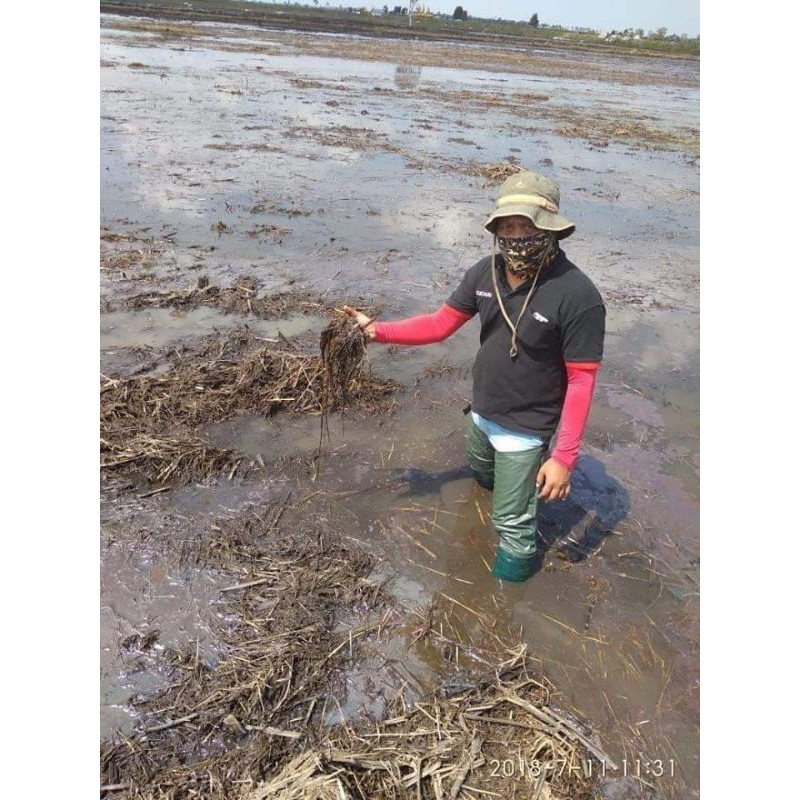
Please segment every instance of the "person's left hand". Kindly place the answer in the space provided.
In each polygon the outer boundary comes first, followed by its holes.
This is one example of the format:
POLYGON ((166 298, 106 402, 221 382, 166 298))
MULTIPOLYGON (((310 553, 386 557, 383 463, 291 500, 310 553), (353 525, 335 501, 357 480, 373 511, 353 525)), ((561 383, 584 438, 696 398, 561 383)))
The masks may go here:
POLYGON ((556 500, 563 500, 568 497, 570 490, 570 483, 571 471, 551 457, 541 467, 537 474, 536 483, 539 490, 539 499, 547 501, 556 500))

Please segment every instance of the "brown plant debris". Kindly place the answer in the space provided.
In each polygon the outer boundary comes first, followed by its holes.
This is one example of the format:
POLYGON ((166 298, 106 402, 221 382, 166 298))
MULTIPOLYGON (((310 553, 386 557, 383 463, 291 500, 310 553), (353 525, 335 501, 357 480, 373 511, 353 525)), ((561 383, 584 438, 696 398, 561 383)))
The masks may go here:
MULTIPOLYGON (((152 242, 142 242, 140 247, 118 248, 101 243, 100 256, 100 270, 112 272, 131 270, 143 270, 152 268, 157 262, 159 256, 160 244, 152 242)), ((109 234, 103 237, 107 241, 134 241, 135 237, 124 237, 120 235, 116 240, 109 234)))
POLYGON ((155 484, 175 483, 184 484, 203 479, 228 471, 231 479, 244 459, 236 451, 217 449, 190 433, 182 433, 175 435, 154 435, 146 433, 137 433, 127 437, 119 431, 113 429, 101 435, 101 468, 109 472, 122 471, 139 473, 155 484))
POLYGON ((590 740, 581 725, 549 706, 550 687, 546 680, 529 672, 531 664, 523 646, 509 650, 494 664, 494 672, 484 674, 475 687, 453 696, 441 691, 409 706, 401 693, 380 723, 369 726, 364 720, 334 728, 325 740, 299 754, 275 775, 244 796, 249 800, 303 800, 320 797, 353 798, 449 798, 483 796, 507 798, 590 798, 599 760, 608 756, 590 740))
POLYGON ((291 230, 275 224, 263 224, 255 226, 253 229, 247 231, 247 235, 251 238, 255 238, 262 242, 272 241, 280 243, 285 236, 291 233, 291 230))
MULTIPOLYGON (((552 684, 537 671, 523 644, 506 644, 495 634, 491 645, 460 644, 483 667, 460 680, 457 672, 437 690, 411 698, 404 680, 378 722, 366 715, 345 719, 338 702, 344 690, 343 671, 381 645, 381 637, 401 635, 420 614, 391 605, 383 587, 370 579, 372 559, 332 531, 330 520, 304 516, 289 496, 215 524, 187 555, 197 563, 224 571, 232 581, 220 591, 225 613, 218 615, 222 650, 215 667, 201 660, 196 645, 165 650, 162 657, 172 674, 169 687, 157 695, 133 700, 140 719, 134 734, 101 744, 101 794, 124 800, 267 800, 422 798, 591 798, 601 759, 612 769, 613 762, 582 723, 551 706, 552 684), (326 712, 338 708, 340 721, 333 726, 326 712)), ((434 604, 426 617, 426 636, 436 641, 438 630, 453 629, 446 604, 434 604)))
POLYGON ((568 138, 583 138, 596 145, 607 146, 609 142, 622 142, 630 145, 652 149, 678 150, 691 154, 697 153, 699 146, 699 133, 697 129, 689 127, 682 127, 669 130, 660 128, 635 119, 593 119, 589 121, 573 111, 561 113, 559 121, 563 123, 557 129, 558 135, 568 138))
POLYGON ((101 744, 101 792, 116 798, 234 798, 288 762, 307 742, 316 740, 324 724, 323 713, 326 699, 342 687, 338 675, 352 651, 340 642, 350 643, 379 625, 385 597, 380 586, 367 579, 373 565, 369 557, 331 535, 281 522, 288 498, 227 520, 217 520, 205 542, 196 547, 195 560, 230 573, 232 584, 221 591, 227 623, 218 625, 224 649, 215 667, 201 661, 194 642, 181 650, 166 650, 163 658, 173 677, 170 687, 158 695, 133 701, 141 720, 136 734, 101 744), (345 618, 358 624, 340 632, 345 618), (362 622, 368 615, 377 618, 370 625, 362 622))
MULTIPOLYGON (((400 685, 379 722, 362 715, 331 725, 325 711, 336 708, 343 691, 342 670, 370 649, 380 648, 381 637, 407 630, 418 614, 391 605, 382 587, 369 579, 371 559, 330 531, 304 529, 287 498, 211 526, 211 535, 193 551, 198 562, 230 573, 231 584, 223 588, 227 626, 218 631, 225 648, 215 667, 201 661, 196 646, 166 651, 163 656, 173 675, 164 692, 133 703, 141 718, 134 735, 101 744, 101 793, 126 800, 181 800, 198 797, 214 800, 311 800, 319 798, 467 798, 471 797, 590 799, 600 760, 613 763, 581 723, 551 706, 552 685, 535 670, 523 644, 505 644, 495 634, 493 647, 466 646, 485 667, 462 680, 445 680, 439 690, 412 699, 400 685)), ((431 606, 425 634, 432 642, 445 624, 452 628, 445 605, 431 606)))
POLYGON ((493 182, 500 182, 521 170, 521 166, 514 163, 501 162, 494 164, 479 164, 471 165, 468 170, 468 174, 482 177, 488 181, 493 182))
POLYGON ((372 411, 397 386, 392 382, 374 378, 364 367, 363 356, 355 363, 352 352, 342 346, 334 349, 335 358, 328 357, 327 371, 322 357, 286 351, 268 345, 247 353, 240 360, 226 361, 223 353, 212 361, 179 365, 167 373, 121 380, 108 378, 101 388, 101 423, 125 425, 131 434, 136 429, 170 426, 180 424, 194 426, 220 421, 242 411, 269 414, 280 408, 317 413, 342 408, 347 401, 372 411), (331 397, 330 402, 323 401, 327 386, 331 397), (346 385, 338 385, 338 381, 346 381, 346 385))
POLYGON ((487 185, 498 184, 510 176, 520 171, 522 167, 511 160, 492 164, 484 164, 477 162, 454 158, 438 157, 434 159, 422 159, 416 156, 408 156, 407 161, 408 166, 413 169, 424 170, 434 169, 441 172, 457 172, 472 177, 482 178, 487 185))
POLYGON ((144 292, 128 299, 122 303, 126 309, 163 308, 186 309, 202 306, 214 307, 228 313, 251 314, 263 319, 279 318, 296 311, 307 313, 318 313, 331 305, 323 297, 310 291, 294 290, 259 296, 260 286, 256 278, 249 276, 237 280, 231 287, 221 287, 210 283, 206 275, 199 277, 196 286, 187 291, 159 292, 144 292))
POLYGON ((220 235, 224 233, 231 233, 234 229, 221 220, 219 220, 211 226, 211 229, 215 231, 220 235))
POLYGON ((215 449, 198 437, 197 428, 245 412, 269 415, 280 409, 325 415, 351 406, 368 413, 389 410, 393 404, 389 396, 399 387, 395 382, 374 377, 366 364, 362 334, 354 331, 361 340, 360 350, 353 333, 336 320, 323 336, 325 356, 292 352, 269 345, 237 353, 234 346, 228 355, 224 340, 215 356, 187 357, 166 373, 125 378, 104 377, 101 387, 101 467, 106 470, 134 470, 157 484, 170 480, 184 482, 207 477, 230 468, 235 473, 243 459, 234 452, 215 449))

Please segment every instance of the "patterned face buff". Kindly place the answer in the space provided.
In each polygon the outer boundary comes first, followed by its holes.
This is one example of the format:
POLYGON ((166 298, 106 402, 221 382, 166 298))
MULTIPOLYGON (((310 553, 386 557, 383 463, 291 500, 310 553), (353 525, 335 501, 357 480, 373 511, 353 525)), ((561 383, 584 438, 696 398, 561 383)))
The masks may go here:
POLYGON ((498 247, 503 256, 507 268, 515 276, 527 279, 534 277, 542 269, 550 265, 557 255, 559 250, 558 240, 555 232, 548 231, 541 232, 523 237, 515 238, 498 237, 498 247))

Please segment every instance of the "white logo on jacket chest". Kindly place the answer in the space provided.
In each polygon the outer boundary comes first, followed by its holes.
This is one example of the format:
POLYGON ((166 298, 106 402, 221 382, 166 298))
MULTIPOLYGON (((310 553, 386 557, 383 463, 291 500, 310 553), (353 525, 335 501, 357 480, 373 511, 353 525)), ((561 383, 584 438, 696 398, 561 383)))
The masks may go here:
POLYGON ((547 323, 550 321, 549 320, 538 312, 534 311, 531 315, 538 321, 543 323, 547 323))
POLYGON ((487 298, 491 298, 492 296, 491 292, 488 292, 480 290, 476 290, 475 294, 478 296, 487 298))

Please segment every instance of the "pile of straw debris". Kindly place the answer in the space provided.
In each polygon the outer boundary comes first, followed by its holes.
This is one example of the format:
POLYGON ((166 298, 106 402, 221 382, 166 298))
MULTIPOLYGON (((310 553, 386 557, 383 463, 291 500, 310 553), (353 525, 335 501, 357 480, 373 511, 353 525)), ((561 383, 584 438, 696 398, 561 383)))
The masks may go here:
POLYGON ((222 590, 226 623, 218 632, 224 647, 222 658, 214 668, 202 661, 195 646, 165 651, 164 660, 173 673, 171 686, 162 694, 133 703, 142 718, 137 734, 102 744, 101 753, 103 791, 116 797, 144 798, 237 797, 242 780, 250 785, 296 755, 299 741, 311 740, 336 686, 336 675, 349 651, 340 645, 358 638, 358 632, 337 633, 337 626, 354 607, 362 610, 362 617, 381 611, 385 598, 379 585, 368 580, 370 558, 307 524, 300 530, 296 519, 284 519, 288 499, 213 525, 209 536, 185 556, 197 564, 222 570, 233 582, 222 590))
POLYGON ((200 479, 227 471, 230 478, 244 461, 237 452, 212 448, 198 435, 198 428, 244 412, 270 415, 280 409, 324 415, 350 407, 369 413, 389 410, 393 404, 389 396, 399 387, 395 382, 374 377, 367 366, 363 334, 351 323, 337 316, 322 334, 322 355, 303 354, 269 345, 227 355, 224 342, 215 357, 185 358, 166 373, 125 378, 105 378, 101 388, 101 467, 109 472, 121 470, 134 471, 155 483, 200 479))
POLYGON ((189 309, 202 306, 213 307, 227 313, 250 314, 263 319, 275 319, 296 311, 307 313, 318 313, 331 303, 319 295, 306 291, 292 291, 259 296, 260 285, 256 278, 250 276, 239 279, 232 287, 222 287, 211 284, 207 276, 201 276, 195 287, 188 291, 158 292, 147 292, 136 295, 124 301, 123 307, 132 310, 155 308, 189 309))
MULTIPOLYGON (((198 564, 223 570, 232 580, 222 591, 226 624, 219 632, 225 647, 215 667, 203 662, 194 646, 163 654, 173 673, 167 690, 134 703, 141 717, 135 734, 104 743, 101 748, 101 795, 116 800, 178 800, 201 797, 210 800, 280 800, 416 798, 477 800, 485 797, 589 800, 597 774, 597 760, 607 758, 583 726, 550 706, 552 685, 535 671, 523 645, 506 646, 495 636, 496 646, 476 648, 476 663, 485 664, 482 673, 459 671, 434 692, 412 694, 406 681, 399 681, 380 722, 365 715, 346 720, 339 704, 345 693, 344 674, 369 650, 381 652, 382 643, 408 630, 416 613, 392 604, 382 585, 370 579, 372 559, 334 534, 324 516, 312 525, 305 506, 289 504, 289 498, 228 521, 218 521, 192 555, 198 564), (341 722, 332 725, 329 712, 338 709, 341 722)), ((424 629, 431 645, 438 642, 439 621, 431 617, 424 629)))
POLYGON ((524 648, 519 648, 477 687, 452 697, 443 691, 429 699, 408 704, 401 693, 387 719, 370 727, 364 722, 340 725, 325 741, 293 758, 276 776, 260 784, 246 796, 250 800, 311 800, 315 798, 476 798, 480 797, 521 798, 589 798, 600 760, 607 758, 579 725, 548 706, 550 690, 545 680, 530 676, 524 648))

